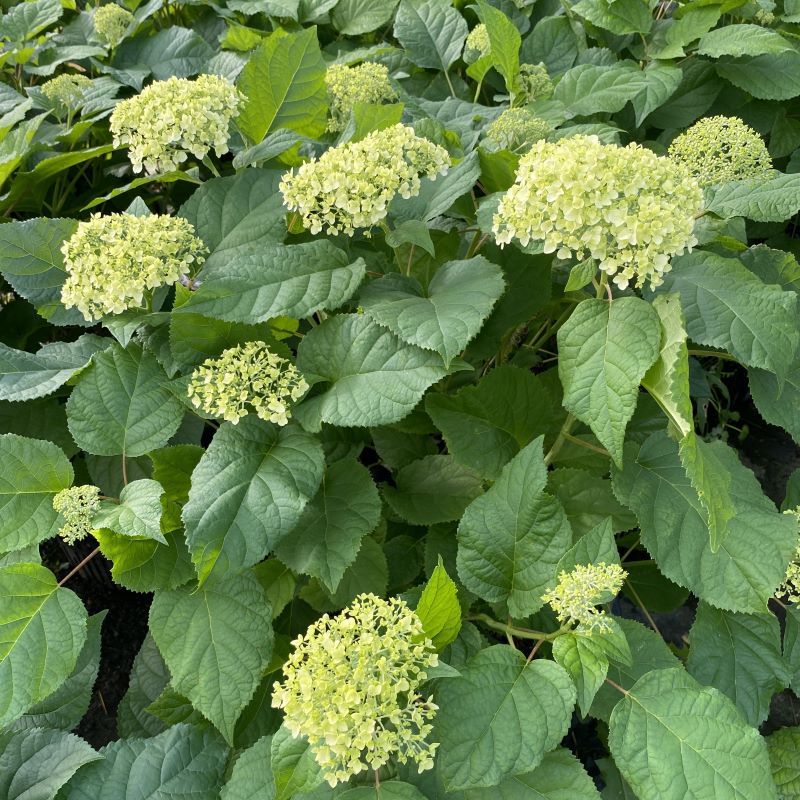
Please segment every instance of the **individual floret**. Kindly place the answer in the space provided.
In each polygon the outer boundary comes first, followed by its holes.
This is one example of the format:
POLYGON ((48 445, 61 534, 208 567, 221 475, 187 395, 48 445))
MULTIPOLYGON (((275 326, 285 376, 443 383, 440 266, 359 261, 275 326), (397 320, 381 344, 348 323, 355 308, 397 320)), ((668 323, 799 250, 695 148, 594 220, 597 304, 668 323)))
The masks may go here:
POLYGON ((464 61, 467 63, 472 63, 491 52, 491 45, 488 30, 485 24, 480 23, 471 30, 466 38, 464 52, 464 61))
POLYGON ((332 618, 325 614, 293 643, 293 650, 283 668, 285 680, 273 686, 272 705, 284 710, 286 727, 296 736, 305 736, 329 784, 333 786, 369 768, 377 771, 391 760, 401 763, 415 762, 419 772, 432 768, 437 744, 426 742, 437 707, 419 695, 419 688, 427 677, 426 669, 437 665, 438 659, 417 615, 399 598, 384 600, 370 594, 361 594, 338 616, 332 618))
POLYGON ((92 20, 97 36, 110 47, 115 48, 125 36, 134 18, 133 14, 115 3, 108 3, 95 9, 92 20))
POLYGON ((352 67, 336 64, 329 67, 326 72, 325 81, 327 87, 330 111, 329 130, 336 132, 344 130, 353 107, 358 103, 379 104, 395 100, 397 96, 389 81, 388 69, 384 65, 371 62, 365 62, 357 66, 352 67))
POLYGON ((141 307, 147 294, 161 285, 174 283, 183 275, 192 274, 201 263, 208 248, 196 237, 192 225, 184 218, 154 215, 138 216, 122 213, 107 215, 94 214, 88 221, 80 222, 75 233, 62 245, 67 278, 62 287, 61 300, 67 308, 76 307, 88 321, 98 320, 108 314, 117 314, 131 308, 141 307))
POLYGON ((601 632, 608 629, 605 612, 596 608, 598 604, 607 602, 617 595, 627 574, 619 565, 601 562, 596 564, 586 565, 579 565, 569 572, 561 571, 556 587, 542 596, 542 600, 550 605, 561 623, 575 625, 579 633, 590 635, 596 631, 601 632))
POLYGON ((62 516, 63 523, 58 532, 60 537, 69 545, 83 539, 91 533, 93 529, 92 519, 100 507, 100 491, 98 487, 93 485, 82 485, 62 490, 55 495, 52 502, 53 509, 62 516))
POLYGON ((507 109, 486 128, 486 142, 498 149, 504 149, 521 153, 527 152, 535 142, 545 138, 553 131, 553 126, 548 121, 538 117, 526 108, 521 107, 507 109))
POLYGON ((75 74, 62 74, 42 84, 41 89, 43 95, 58 107, 73 112, 82 102, 85 92, 92 84, 91 79, 83 75, 75 74))
POLYGON ((737 117, 714 116, 700 120, 673 140, 668 151, 670 158, 684 165, 703 187, 732 181, 763 178, 772 170, 772 162, 764 142, 759 134, 737 117))
POLYGON ((288 360, 271 352, 265 342, 255 341, 225 350, 219 357, 207 359, 194 370, 188 389, 188 395, 193 405, 213 416, 222 418, 235 424, 252 410, 262 419, 284 427, 291 416, 290 404, 303 396, 309 387, 302 375, 288 360))
POLYGON ((515 80, 515 102, 519 104, 529 103, 538 100, 549 98, 553 92, 554 86, 544 64, 521 64, 519 72, 515 80))
POLYGON ((416 136, 412 128, 398 124, 386 129, 373 132, 358 142, 344 144, 328 150, 319 158, 301 165, 298 170, 286 173, 280 185, 286 207, 301 214, 303 225, 315 234, 325 229, 328 233, 352 236, 356 228, 370 228, 386 217, 390 203, 397 193, 404 198, 415 196, 420 192, 420 174, 432 179, 448 170, 450 160, 446 150, 424 138, 416 136))
POLYGON ((145 171, 151 174, 175 169, 191 155, 201 160, 213 149, 218 156, 228 153, 229 122, 237 114, 242 97, 236 88, 224 78, 213 75, 201 75, 194 80, 173 77, 150 85, 139 94, 117 104, 111 116, 110 123, 114 146, 127 146, 134 172, 145 171))
POLYGON ((695 220, 702 210, 702 190, 685 167, 671 159, 659 157, 636 143, 623 147, 601 144, 597 136, 575 136, 553 143, 538 141, 520 161, 516 182, 502 197, 493 220, 493 231, 501 247, 516 237, 524 247, 532 240, 544 241, 544 253, 556 253, 560 258, 595 259, 601 269, 623 290, 632 280, 640 287, 647 282, 656 288, 670 267, 670 258, 691 249, 697 242, 693 232, 695 220))

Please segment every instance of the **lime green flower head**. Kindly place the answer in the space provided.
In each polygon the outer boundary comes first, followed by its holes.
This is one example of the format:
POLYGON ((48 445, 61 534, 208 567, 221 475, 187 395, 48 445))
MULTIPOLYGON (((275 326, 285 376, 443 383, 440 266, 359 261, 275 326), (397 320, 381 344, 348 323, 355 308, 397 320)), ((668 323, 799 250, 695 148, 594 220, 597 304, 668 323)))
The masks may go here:
POLYGON ((100 491, 98 487, 90 485, 72 487, 58 492, 52 500, 53 509, 62 516, 63 522, 58 534, 67 544, 71 545, 89 535, 93 529, 92 521, 95 514, 100 509, 100 491))
POLYGON ((303 396, 309 387, 302 375, 288 360, 273 353, 264 342, 258 341, 227 349, 218 358, 209 358, 194 370, 188 389, 188 395, 194 405, 212 416, 220 417, 235 424, 252 410, 262 419, 283 426, 287 424, 291 415, 290 404, 303 396))
MULTIPOLYGON (((790 602, 796 604, 800 603, 800 537, 792 560, 788 565, 784 579, 775 594, 778 597, 784 597, 790 602)), ((800 529, 800 507, 783 512, 785 513, 794 516, 800 529)))
POLYGON ((535 142, 545 138, 553 131, 553 126, 547 121, 538 117, 525 107, 507 109, 486 128, 486 141, 497 149, 505 149, 515 152, 523 153, 528 151, 535 142))
POLYGON ((623 147, 601 144, 597 136, 575 136, 554 142, 538 141, 520 161, 515 184, 503 195, 493 220, 493 233, 501 247, 516 237, 524 247, 532 240, 544 241, 544 253, 556 253, 561 258, 594 258, 619 288, 625 289, 632 280, 642 287, 648 280, 653 288, 662 282, 662 276, 670 267, 670 258, 692 248, 698 242, 693 234, 694 222, 702 207, 702 190, 683 165, 668 158, 661 158, 636 143, 623 147))
POLYGON ((764 142, 760 135, 737 117, 716 116, 702 119, 674 139, 669 148, 669 157, 685 166, 703 187, 732 181, 763 178, 772 170, 772 162, 764 142))
POLYGON ((125 36, 131 24, 134 20, 134 16, 129 11, 114 3, 109 3, 95 9, 92 19, 93 24, 98 37, 111 47, 116 47, 125 36))
POLYGON ((319 158, 306 163, 284 175, 280 185, 286 207, 290 210, 300 212, 304 226, 315 234, 325 229, 327 233, 352 235, 356 228, 370 228, 386 216, 390 202, 398 193, 404 198, 419 195, 421 174, 433 179, 447 170, 451 161, 446 150, 424 138, 416 136, 412 128, 398 124, 389 128, 373 132, 358 142, 348 143, 329 149, 319 158))
POLYGON ((554 85, 544 65, 545 64, 521 64, 519 73, 515 80, 515 102, 526 103, 536 100, 549 98, 553 91, 554 85))
POLYGON ((464 60, 468 63, 472 63, 482 57, 488 55, 491 51, 491 45, 488 30, 485 24, 480 23, 471 30, 466 39, 464 53, 464 60))
POLYGON ((41 89, 43 95, 57 105, 66 109, 73 110, 80 104, 84 97, 84 93, 92 84, 91 79, 83 75, 75 74, 62 74, 42 84, 41 89))
POLYGON ((123 213, 106 215, 94 214, 89 221, 80 222, 75 233, 62 245, 67 278, 62 287, 61 300, 67 308, 76 307, 88 321, 98 320, 108 314, 120 313, 131 308, 141 307, 147 293, 161 285, 173 283, 182 275, 192 273, 202 262, 207 249, 201 240, 195 237, 192 225, 184 218, 154 215, 142 217, 123 213))
POLYGON ((272 705, 284 710, 286 727, 296 736, 305 736, 329 784, 333 786, 369 768, 377 770, 392 759, 402 764, 413 761, 419 771, 431 769, 437 744, 426 742, 437 707, 417 693, 427 677, 426 669, 439 663, 432 644, 425 636, 419 617, 399 598, 384 600, 370 594, 362 594, 336 618, 324 615, 293 643, 294 648, 283 668, 285 682, 274 684, 272 705))
POLYGON ((579 565, 569 572, 561 572, 556 587, 542 596, 542 600, 550 605, 562 624, 573 624, 577 626, 577 631, 589 636, 595 631, 607 630, 608 626, 604 612, 595 608, 598 604, 607 602, 617 595, 627 574, 619 565, 600 563, 590 565, 579 565))
POLYGON ((145 171, 151 174, 175 169, 191 155, 201 160, 213 149, 218 156, 228 152, 228 131, 230 121, 237 113, 242 97, 236 88, 224 78, 213 75, 199 75, 195 81, 174 77, 148 85, 140 94, 118 103, 111 116, 110 123, 114 146, 127 146, 134 172, 145 171))
POLYGON ((325 80, 328 92, 330 111, 329 130, 336 132, 345 129, 351 111, 357 103, 378 104, 395 100, 397 96, 389 81, 388 69, 385 65, 369 62, 352 67, 337 64, 331 66, 326 70, 325 80))

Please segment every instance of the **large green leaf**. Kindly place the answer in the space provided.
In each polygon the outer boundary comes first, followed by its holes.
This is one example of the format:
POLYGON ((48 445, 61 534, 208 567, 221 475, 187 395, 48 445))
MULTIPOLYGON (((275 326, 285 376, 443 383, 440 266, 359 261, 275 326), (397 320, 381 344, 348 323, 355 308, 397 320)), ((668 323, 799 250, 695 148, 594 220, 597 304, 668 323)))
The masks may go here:
POLYGON ((84 606, 72 591, 58 586, 52 572, 41 565, 23 563, 0 568, 0 726, 13 722, 32 706, 55 691, 73 670, 86 639, 87 615, 84 606))
POLYGON ((621 61, 609 66, 600 66, 592 64, 580 64, 567 71, 555 88, 553 98, 563 103, 568 117, 587 116, 597 113, 614 113, 620 110, 648 86, 648 78, 636 65, 628 61, 621 61))
POLYGON ((60 19, 64 11, 60 3, 56 0, 33 0, 10 7, 0 23, 0 37, 19 43, 32 39, 50 25, 60 19))
POLYGON ((715 58, 726 56, 756 56, 769 53, 775 54, 792 49, 791 43, 778 32, 755 24, 746 23, 721 27, 704 34, 700 40, 697 50, 697 54, 715 58))
POLYGON ((165 80, 171 77, 186 78, 204 71, 215 52, 200 34, 191 29, 175 26, 158 31, 154 36, 130 38, 120 44, 115 53, 113 63, 115 68, 130 71, 141 71, 152 74, 156 80, 165 80))
POLYGON ((645 88, 633 98, 632 103, 635 112, 637 125, 641 125, 649 114, 664 104, 677 90, 683 77, 683 72, 679 67, 666 65, 662 63, 655 62, 650 64, 644 72, 646 80, 645 88))
POLYGON ((476 11, 481 21, 486 27, 490 43, 490 51, 489 55, 492 64, 503 77, 505 81, 506 89, 513 95, 515 81, 518 75, 520 65, 519 52, 521 45, 521 38, 518 29, 508 17, 499 9, 482 0, 477 0, 476 11))
POLYGON ((179 309, 233 322, 258 323, 277 316, 306 317, 321 309, 336 309, 357 290, 365 274, 365 263, 360 257, 352 261, 347 254, 325 239, 290 246, 266 244, 246 253, 234 254, 231 260, 217 260, 214 269, 203 273, 203 283, 179 309))
POLYGON ((370 32, 375 30, 386 23, 391 17, 399 0, 340 0, 335 5, 332 15, 332 22, 334 26, 340 33, 352 36, 370 32))
POLYGON ((238 755, 234 764, 229 778, 222 789, 221 800, 275 800, 276 796, 275 782, 271 768, 271 754, 272 736, 264 736, 238 755))
POLYGON ((196 708, 218 728, 231 745, 236 721, 251 699, 271 658, 273 641, 272 614, 262 587, 250 571, 207 582, 199 589, 190 585, 175 590, 156 592, 150 612, 150 631, 172 675, 171 687, 177 692, 186 696, 196 708))
POLYGON ((507 464, 492 487, 468 507, 460 521, 458 533, 458 573, 464 586, 488 602, 506 602, 512 617, 524 617, 539 609, 543 603, 541 598, 555 577, 557 564, 572 543, 572 531, 563 509, 558 501, 544 492, 547 476, 543 455, 542 436, 524 448, 507 464))
POLYGON ((293 570, 319 579, 330 592, 335 592, 345 571, 356 559, 363 538, 374 530, 380 520, 381 506, 380 497, 367 468, 350 457, 335 462, 326 468, 319 490, 305 508, 296 526, 276 545, 276 555, 293 570))
POLYGON ((796 525, 791 519, 779 513, 762 492, 754 475, 740 463, 735 453, 722 442, 709 444, 723 468, 731 474, 730 490, 735 512, 729 521, 726 535, 717 552, 711 551, 706 512, 680 461, 677 444, 664 433, 654 433, 646 440, 638 452, 632 447, 623 470, 613 470, 614 489, 619 499, 634 511, 640 523, 642 544, 647 548, 666 577, 718 608, 746 613, 760 613, 782 580, 796 543, 796 525))
POLYGON ((159 482, 149 479, 140 479, 130 483, 123 488, 118 503, 105 502, 93 519, 93 527, 100 529, 106 529, 125 536, 155 540, 166 546, 167 542, 161 531, 161 521, 162 511, 161 500, 164 490, 159 482))
POLYGON ((78 445, 87 452, 97 455, 137 457, 165 445, 178 428, 183 417, 183 406, 170 390, 166 373, 152 352, 132 344, 125 350, 115 343, 110 348, 95 356, 91 365, 82 374, 66 405, 70 432, 78 445))
POLYGON ((297 415, 307 427, 318 430, 321 422, 344 426, 374 426, 393 423, 408 415, 417 404, 428 387, 446 375, 447 371, 438 355, 401 342, 394 334, 378 325, 364 314, 341 314, 328 320, 306 334, 298 349, 297 366, 308 380, 327 384, 324 391, 306 399, 297 409, 297 415))
POLYGON ((0 733, 0 795, 8 800, 53 800, 59 790, 82 766, 103 758, 82 739, 72 734, 57 730, 33 729, 24 731, 0 733))
POLYGON ((427 0, 419 5, 403 0, 400 4, 394 23, 394 35, 405 50, 407 57, 418 66, 425 68, 438 69, 444 72, 461 56, 461 51, 468 32, 467 22, 456 9, 435 0, 427 0))
POLYGON ((715 688, 701 686, 681 668, 653 671, 639 680, 620 701, 612 713, 609 726, 609 747, 619 770, 641 800, 685 800, 689 798, 714 798, 718 800, 776 800, 777 796, 771 777, 766 745, 756 729, 749 727, 731 701, 715 688))
POLYGON ((130 675, 128 688, 119 705, 117 717, 117 727, 120 736, 124 738, 148 738, 156 735, 165 729, 165 724, 145 710, 162 692, 169 682, 169 672, 151 636, 148 632, 134 660, 130 675))
POLYGON ((766 738, 772 773, 772 777, 778 789, 778 795, 781 800, 796 800, 800 795, 800 729, 796 727, 779 729, 771 734, 766 738))
POLYGON ((64 800, 129 800, 133 797, 147 798, 147 800, 176 800, 186 798, 194 800, 218 800, 229 751, 217 734, 211 729, 202 730, 181 723, 152 738, 119 740, 99 750, 104 759, 81 770, 71 782, 64 800))
POLYGON ((623 35, 635 33, 644 34, 649 32, 653 24, 653 20, 650 5, 646 0, 580 0, 573 8, 574 12, 595 25, 617 35, 623 35))
POLYGON ((776 54, 769 53, 752 57, 721 59, 716 64, 717 73, 735 86, 747 92, 756 98, 766 100, 788 100, 800 95, 800 52, 792 48, 776 54), (782 80, 776 80, 775 75, 782 75, 782 80))
POLYGON ((780 626, 776 617, 771 613, 749 614, 732 613, 700 603, 690 634, 690 650, 686 666, 689 673, 700 683, 716 687, 735 703, 749 724, 756 727, 767 718, 772 695, 788 685, 790 677, 781 654, 780 626))
POLYGON ((503 645, 497 645, 481 651, 464 666, 459 677, 442 681, 435 698, 439 708, 435 721, 433 739, 440 742, 437 767, 448 791, 494 786, 510 776, 529 772, 538 766, 545 754, 559 743, 568 729, 576 696, 572 683, 565 671, 553 662, 542 660, 526 663, 525 656, 516 649, 503 645))
POLYGON ((558 332, 559 374, 564 390, 564 406, 581 421, 587 424, 610 453, 616 464, 621 465, 625 430, 635 410, 641 381, 658 356, 661 330, 658 316, 650 304, 639 297, 617 298, 613 302, 591 299, 581 302, 558 332))
POLYGON ((553 643, 553 659, 567 671, 576 687, 578 695, 578 704, 582 715, 586 716, 597 692, 604 682, 608 671, 609 663, 601 642, 602 634, 594 634, 590 637, 570 632, 557 637, 553 643))
POLYGON ((775 374, 766 370, 752 368, 748 370, 749 382, 752 398, 760 414, 767 422, 784 428, 796 441, 800 443, 800 359, 795 357, 782 383, 775 374))
POLYGON ((800 174, 778 174, 771 178, 756 182, 749 180, 735 181, 717 186, 710 190, 706 205, 709 210, 724 218, 743 216, 758 222, 780 222, 788 219, 800 210, 800 174))
POLYGON ((13 434, 2 434, 0 438, 0 553, 22 549, 54 536, 59 526, 59 516, 52 507, 52 501, 56 493, 71 486, 74 474, 71 464, 61 449, 48 441, 27 438, 13 434))
POLYGON ((296 525, 306 504, 316 492, 322 478, 324 463, 322 447, 316 439, 293 425, 282 428, 249 416, 234 425, 224 422, 193 472, 191 492, 183 513, 189 547, 202 583, 214 569, 221 574, 242 569, 258 562, 296 525))
POLYGON ((505 288, 501 269, 480 255, 471 259, 447 262, 438 269, 425 291, 415 279, 392 273, 367 285, 361 294, 361 302, 366 312, 375 322, 388 328, 405 342, 438 352, 448 365, 462 351, 478 332, 505 288))
POLYGON ((253 53, 238 79, 238 87, 246 98, 237 120, 240 129, 255 143, 259 142, 271 131, 281 128, 292 130, 311 137, 316 137, 324 132, 327 122, 327 107, 325 79, 326 66, 319 49, 316 28, 312 27, 293 33, 271 35, 253 53))

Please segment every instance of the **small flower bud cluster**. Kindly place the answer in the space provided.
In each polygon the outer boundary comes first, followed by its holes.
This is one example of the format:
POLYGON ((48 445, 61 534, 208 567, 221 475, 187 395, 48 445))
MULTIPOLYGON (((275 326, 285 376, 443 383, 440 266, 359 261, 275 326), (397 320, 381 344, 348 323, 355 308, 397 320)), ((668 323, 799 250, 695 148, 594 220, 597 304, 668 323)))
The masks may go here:
POLYGON ((615 284, 624 290, 633 279, 639 287, 648 281, 653 288, 662 282, 662 276, 670 267, 670 258, 692 248, 698 242, 693 234, 694 222, 702 207, 702 191, 685 167, 668 158, 661 158, 636 143, 623 147, 601 144, 597 136, 576 136, 553 143, 539 140, 521 160, 515 184, 502 197, 493 221, 493 231, 501 247, 516 237, 524 247, 532 240, 544 241, 544 253, 557 253, 559 258, 576 257, 579 261, 589 256, 599 262, 599 268, 612 277, 615 284))
POLYGON ((519 72, 515 80, 515 102, 522 103, 529 103, 536 100, 549 98, 553 92, 554 86, 544 64, 521 64, 519 72))
POLYGON ((727 182, 765 177, 772 170, 772 162, 764 142, 759 134, 737 117, 714 116, 700 120, 673 140, 668 151, 669 157, 685 166, 703 187, 727 182))
POLYGON ((75 74, 62 74, 42 84, 41 89, 43 95, 52 102, 66 109, 73 110, 79 106, 84 97, 84 93, 92 84, 91 79, 83 75, 75 74))
POLYGON ((225 350, 218 358, 209 358, 194 370, 188 389, 188 395, 193 405, 213 416, 220 417, 235 424, 252 410, 262 419, 283 426, 287 424, 291 414, 289 405, 303 396, 309 387, 302 375, 288 360, 273 353, 264 342, 256 341, 225 350))
POLYGON ((69 545, 85 538, 93 529, 92 521, 95 514, 100 508, 100 489, 93 485, 85 485, 72 487, 61 491, 56 494, 52 501, 53 509, 63 517, 63 524, 59 530, 59 536, 69 545))
MULTIPOLYGON (((795 552, 795 553, 787 568, 784 580, 775 593, 776 597, 783 597, 790 602, 796 604, 800 603, 800 537, 795 552)), ((788 510, 783 513, 794 516, 800 529, 800 507, 788 510)))
POLYGON ((199 75, 195 81, 174 77, 151 84, 139 94, 117 104, 111 116, 110 123, 114 146, 127 146, 134 172, 145 171, 151 174, 175 169, 191 155, 201 160, 213 149, 217 155, 228 153, 229 122, 237 113, 242 97, 236 88, 224 78, 213 75, 199 75))
POLYGON ((491 53, 491 45, 488 30, 485 24, 481 23, 471 30, 466 38, 464 52, 464 61, 467 63, 472 63, 491 53))
POLYGON ((556 587, 542 596, 543 601, 549 604, 562 624, 572 623, 576 625, 579 633, 590 635, 596 631, 601 632, 608 629, 605 612, 597 609, 596 605, 609 600, 617 595, 627 574, 619 565, 600 563, 590 565, 579 565, 569 572, 561 572, 556 587))
POLYGON ((754 16, 754 20, 757 24, 768 27, 774 23, 775 19, 775 14, 772 12, 765 9, 759 9, 754 16))
POLYGON ((523 153, 528 151, 535 142, 545 138, 553 131, 553 126, 547 121, 538 117, 525 107, 505 109, 499 117, 489 124, 486 130, 486 142, 498 149, 505 149, 515 152, 523 153))
POLYGON ((95 9, 92 19, 95 31, 100 39, 104 41, 110 47, 116 47, 125 36, 131 24, 134 20, 134 16, 127 10, 113 2, 100 6, 95 9))
POLYGON ((355 67, 337 64, 329 67, 326 72, 325 78, 328 94, 330 111, 329 130, 335 132, 342 131, 346 126, 353 107, 359 103, 379 104, 395 100, 397 96, 389 81, 387 66, 371 62, 365 62, 355 67))
POLYGON ((88 321, 97 320, 108 314, 116 314, 142 305, 146 292, 165 284, 173 283, 201 263, 207 250, 203 242, 194 235, 194 227, 184 218, 154 215, 138 216, 122 213, 107 215, 94 214, 90 220, 79 223, 76 231, 62 246, 67 276, 62 288, 61 301, 67 308, 76 307, 88 321))
POLYGON ((437 665, 438 659, 417 615, 399 598, 384 600, 370 594, 362 594, 337 617, 323 616, 292 643, 294 648, 283 668, 285 682, 274 684, 272 705, 285 711, 285 725, 295 736, 304 735, 329 784, 333 786, 369 768, 377 770, 392 759, 402 764, 413 761, 420 772, 432 768, 437 744, 426 742, 437 707, 417 693, 427 676, 425 669, 437 665))
POLYGON ((325 228, 327 233, 353 235, 356 228, 370 228, 386 216, 390 202, 398 193, 404 198, 415 196, 420 192, 420 174, 435 180, 436 175, 446 173, 450 163, 449 155, 445 149, 415 134, 412 128, 399 124, 386 129, 372 132, 362 140, 329 149, 319 158, 301 165, 298 170, 286 173, 279 186, 288 210, 301 212, 303 225, 315 235, 325 228))

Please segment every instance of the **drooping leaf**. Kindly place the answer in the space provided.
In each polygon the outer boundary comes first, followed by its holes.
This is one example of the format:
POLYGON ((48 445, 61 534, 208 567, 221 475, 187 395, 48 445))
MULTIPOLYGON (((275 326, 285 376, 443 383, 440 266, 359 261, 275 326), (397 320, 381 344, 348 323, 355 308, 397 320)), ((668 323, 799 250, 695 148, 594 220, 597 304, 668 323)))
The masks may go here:
POLYGON ((788 219, 800 210, 800 174, 779 174, 773 177, 757 183, 745 180, 726 183, 712 189, 706 205, 709 210, 724 218, 743 216, 758 222, 780 222, 788 219))
POLYGON ((587 116, 597 113, 614 113, 620 110, 641 92, 647 89, 649 79, 632 62, 621 61, 609 66, 600 66, 592 64, 580 64, 568 70, 557 85, 553 97, 564 104, 567 117, 587 116))
POLYGON ((519 31, 513 23, 501 10, 490 5, 484 0, 477 0, 476 11, 481 21, 486 27, 490 43, 490 54, 491 62, 504 79, 507 90, 513 95, 514 91, 514 84, 519 72, 519 52, 521 45, 521 39, 519 31))
POLYGON ((586 716, 597 692, 605 680, 608 670, 609 663, 600 641, 602 634, 594 634, 590 637, 568 632, 557 637, 553 643, 553 659, 567 671, 576 687, 579 707, 582 715, 586 716))
POLYGON ((93 519, 94 527, 108 530, 128 537, 151 539, 166 545, 167 541, 161 532, 161 516, 162 512, 161 499, 164 492, 163 487, 156 481, 147 479, 133 481, 124 487, 120 495, 119 503, 105 502, 93 519))
POLYGON ((394 34, 405 50, 407 57, 418 66, 425 68, 438 69, 446 72, 460 56, 468 31, 467 22, 455 8, 433 0, 427 0, 419 5, 403 0, 400 4, 394 22, 394 34))

